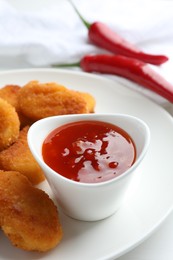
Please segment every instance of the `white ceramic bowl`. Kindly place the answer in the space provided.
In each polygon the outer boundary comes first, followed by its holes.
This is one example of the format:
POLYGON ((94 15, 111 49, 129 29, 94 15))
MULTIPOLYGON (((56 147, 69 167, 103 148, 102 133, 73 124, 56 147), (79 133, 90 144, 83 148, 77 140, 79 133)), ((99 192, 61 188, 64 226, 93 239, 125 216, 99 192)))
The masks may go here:
POLYGON ((148 127, 145 122, 135 117, 122 114, 83 114, 81 115, 70 115, 49 117, 38 121, 31 126, 28 133, 28 143, 32 153, 38 163, 41 167, 60 207, 61 207, 65 214, 71 217, 79 220, 92 221, 103 219, 111 215, 117 211, 121 205, 126 191, 135 171, 147 152, 150 140, 150 132, 148 127), (94 120, 108 122, 118 126, 126 131, 130 135, 134 142, 136 147, 136 161, 127 171, 113 179, 104 182, 96 183, 84 183, 73 181, 64 177, 53 170, 45 163, 42 157, 42 146, 43 142, 49 133, 56 128, 67 123, 79 121, 83 121, 84 120, 94 120))

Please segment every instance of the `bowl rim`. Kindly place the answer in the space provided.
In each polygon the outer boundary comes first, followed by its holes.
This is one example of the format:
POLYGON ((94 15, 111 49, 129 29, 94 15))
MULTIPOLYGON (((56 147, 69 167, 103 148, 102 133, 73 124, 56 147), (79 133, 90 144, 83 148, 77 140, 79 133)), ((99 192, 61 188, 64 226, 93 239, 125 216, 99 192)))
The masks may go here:
MULTIPOLYGON (((151 137, 149 126, 141 119, 135 116, 123 113, 97 113, 93 114, 89 113, 91 114, 78 114, 64 115, 52 116, 45 118, 41 119, 37 121, 31 125, 28 131, 27 138, 28 144, 32 154, 37 162, 41 167, 44 173, 43 167, 45 167, 47 172, 48 171, 52 173, 50 174, 57 175, 63 181, 65 181, 70 184, 73 185, 80 187, 92 188, 99 187, 107 185, 110 185, 115 182, 119 182, 121 179, 126 178, 126 176, 130 174, 130 173, 135 170, 133 169, 138 167, 138 166, 145 156, 149 148, 151 137), (78 121, 82 121, 89 117, 98 117, 96 116, 102 117, 108 116, 123 117, 127 117, 133 119, 137 121, 142 125, 144 126, 146 133, 144 146, 141 153, 137 159, 130 168, 129 168, 124 172, 118 176, 111 179, 100 182, 90 183, 78 182, 65 177, 59 173, 55 171, 49 166, 47 165, 41 156, 37 153, 33 147, 32 138, 32 134, 34 134, 35 127, 39 127, 36 125, 38 125, 43 122, 55 120, 59 118, 74 118, 74 120, 69 122, 75 122, 77 118, 84 117, 78 121)), ((96 121, 98 121, 106 122, 103 117, 103 119, 104 120, 96 119, 96 121)), ((52 131, 56 128, 53 128, 47 135, 52 131)), ((125 131, 128 133, 127 129, 125 131)), ((63 125, 67 123, 62 124, 63 125)))

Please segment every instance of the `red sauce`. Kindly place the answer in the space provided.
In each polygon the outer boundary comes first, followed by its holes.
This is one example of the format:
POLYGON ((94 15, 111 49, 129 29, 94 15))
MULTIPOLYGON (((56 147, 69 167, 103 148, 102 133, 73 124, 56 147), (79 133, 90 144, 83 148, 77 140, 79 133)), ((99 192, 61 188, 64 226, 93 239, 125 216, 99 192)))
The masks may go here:
POLYGON ((105 122, 95 121, 81 121, 67 124, 57 128, 48 135, 43 144, 42 150, 43 158, 47 165, 60 174, 65 177, 75 181, 87 183, 94 183, 109 180, 125 172, 134 162, 136 158, 136 152, 134 143, 130 136, 122 129, 114 125, 105 122))

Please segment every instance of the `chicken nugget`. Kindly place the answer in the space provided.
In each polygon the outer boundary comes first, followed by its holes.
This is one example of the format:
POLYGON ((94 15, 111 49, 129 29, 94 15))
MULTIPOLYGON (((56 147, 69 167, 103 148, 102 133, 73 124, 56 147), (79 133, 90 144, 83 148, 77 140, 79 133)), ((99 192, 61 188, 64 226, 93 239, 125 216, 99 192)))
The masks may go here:
POLYGON ((18 85, 5 85, 4 87, 0 89, 0 98, 4 99, 5 100, 12 105, 15 109, 19 117, 20 125, 20 127, 21 129, 27 125, 30 125, 34 122, 32 121, 22 114, 19 108, 18 101, 18 94, 21 87, 18 85))
POLYGON ((58 213, 57 208, 53 202, 48 195, 44 191, 32 186, 28 179, 24 176, 17 172, 9 171, 5 172, 0 170, 0 225, 2 229, 5 234, 9 239, 13 245, 19 248, 30 251, 37 251, 44 252, 49 250, 53 248, 61 241, 62 237, 62 226, 61 226, 58 213))
POLYGON ((55 83, 40 83, 37 81, 31 81, 23 87, 21 89, 19 92, 19 104, 21 112, 26 116, 32 120, 38 120, 50 116, 68 114, 76 114, 89 113, 86 101, 80 94, 75 91, 69 90, 63 86, 59 85, 55 83))
POLYGON ((18 114, 20 122, 20 129, 24 128, 26 126, 31 126, 35 121, 36 120, 32 120, 24 115, 23 114, 21 111, 18 111, 18 114))
POLYGON ((5 100, 1 98, 0 99, 0 151, 1 151, 9 146, 16 141, 19 135, 20 125, 20 123, 18 115, 13 106, 5 100))
POLYGON ((41 182, 45 179, 44 173, 43 172, 30 151, 27 141, 27 134, 29 127, 30 126, 27 126, 21 130, 18 138, 15 143, 14 142, 11 146, 4 150, 0 152, 0 169, 8 171, 17 171, 26 176, 30 181, 33 185, 39 184, 41 182))
POLYGON ((5 100, 9 103, 14 107, 15 107, 16 111, 18 111, 18 93, 21 87, 18 85, 6 85, 0 89, 0 98, 4 99, 5 100))
POLYGON ((94 97, 90 94, 85 92, 79 92, 78 90, 78 92, 85 100, 86 101, 89 113, 94 113, 95 109, 96 101, 94 97))

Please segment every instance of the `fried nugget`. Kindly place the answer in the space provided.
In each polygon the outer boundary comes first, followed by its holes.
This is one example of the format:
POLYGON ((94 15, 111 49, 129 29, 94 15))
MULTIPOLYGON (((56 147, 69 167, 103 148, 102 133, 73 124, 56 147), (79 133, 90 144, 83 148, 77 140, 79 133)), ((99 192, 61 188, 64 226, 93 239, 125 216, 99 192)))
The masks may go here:
POLYGON ((22 114, 19 108, 18 101, 18 96, 19 90, 22 88, 18 85, 5 85, 4 87, 0 89, 0 98, 4 99, 5 100, 12 105, 15 109, 18 115, 20 123, 20 128, 22 129, 24 127, 33 123, 33 121, 32 121, 22 114))
POLYGON ((69 114, 77 114, 88 113, 88 107, 86 101, 80 94, 75 91, 70 90, 63 86, 55 83, 40 83, 37 81, 32 81, 27 84, 20 89, 18 98, 20 110, 23 114, 32 120, 38 120, 49 116, 69 114))
POLYGON ((20 122, 20 129, 24 128, 26 126, 31 126, 35 121, 36 120, 32 120, 24 115, 23 114, 21 111, 18 111, 18 114, 20 122))
POLYGON ((0 98, 4 99, 5 100, 9 103, 14 107, 15 107, 16 111, 18 111, 18 93, 21 87, 18 85, 6 85, 0 89, 0 98))
POLYGON ((85 92, 79 92, 78 90, 78 92, 85 100, 86 101, 89 113, 94 113, 95 109, 96 101, 94 97, 90 94, 85 92))
POLYGON ((19 248, 30 251, 37 251, 44 252, 49 250, 53 248, 61 241, 62 237, 62 229, 59 218, 57 209, 55 205, 48 195, 43 191, 39 189, 32 186, 28 179, 24 176, 17 172, 9 171, 5 172, 0 170, 0 225, 5 234, 9 239, 13 245, 19 248))
POLYGON ((27 126, 21 130, 19 136, 19 137, 16 141, 16 142, 6 149, 0 152, 0 169, 8 171, 17 171, 26 176, 30 181, 33 185, 38 184, 44 180, 45 178, 43 172, 30 151, 27 141, 27 134, 29 127, 30 126, 27 126))
POLYGON ((0 151, 1 151, 9 146, 16 141, 19 135, 20 125, 20 123, 18 115, 13 106, 5 100, 1 98, 0 99, 0 151))

